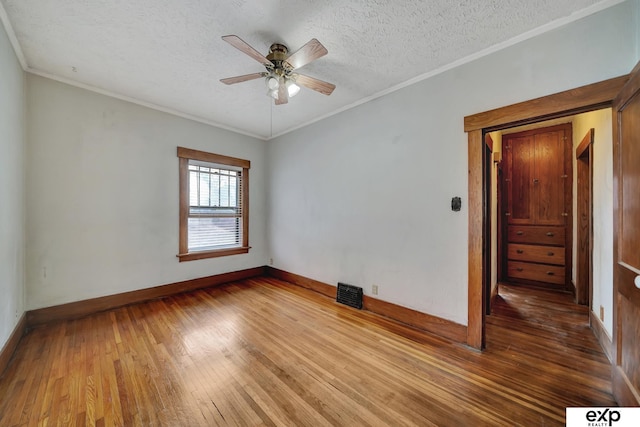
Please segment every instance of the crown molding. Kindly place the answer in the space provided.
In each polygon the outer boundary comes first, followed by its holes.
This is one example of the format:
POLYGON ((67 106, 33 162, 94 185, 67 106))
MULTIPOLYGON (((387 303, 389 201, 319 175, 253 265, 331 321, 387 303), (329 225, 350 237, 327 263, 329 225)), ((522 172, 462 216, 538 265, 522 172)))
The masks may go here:
POLYGON ((238 134, 240 134, 264 141, 266 137, 251 133, 225 125, 197 116, 182 112, 178 110, 152 103, 97 87, 36 69, 28 67, 25 71, 31 74, 46 78, 89 91, 117 99, 182 118, 225 130, 238 134))
POLYGON ((5 9, 0 2, 0 18, 15 53, 24 71, 70 85, 125 101, 169 114, 250 137, 265 141, 269 141, 371 101, 402 89, 432 77, 532 38, 622 3, 627 0, 604 0, 586 8, 533 29, 503 42, 494 45, 441 67, 408 80, 326 114, 285 130, 269 137, 261 136, 174 109, 162 106, 79 82, 39 70, 31 68, 28 64, 16 36, 5 9))
POLYGON ((8 15, 1 2, 0 3, 0 19, 17 58, 23 70, 27 71, 27 63, 24 55, 20 45, 15 34, 15 32, 10 22, 8 15))
POLYGON ((619 4, 628 0, 605 0, 564 17, 555 20, 505 41, 494 45, 455 61, 391 87, 324 115, 291 128, 285 130, 266 139, 271 140, 307 126, 353 108, 402 89, 455 68, 466 64, 517 44, 523 41, 530 39, 566 25, 619 4))

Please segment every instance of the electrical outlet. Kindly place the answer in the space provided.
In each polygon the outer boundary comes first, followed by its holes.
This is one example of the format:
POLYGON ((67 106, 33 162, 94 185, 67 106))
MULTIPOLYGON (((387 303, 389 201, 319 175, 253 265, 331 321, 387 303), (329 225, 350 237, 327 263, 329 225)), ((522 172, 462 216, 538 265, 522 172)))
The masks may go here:
POLYGON ((373 285, 372 288, 372 294, 374 295, 378 295, 378 285, 373 285))
POLYGON ((600 320, 604 322, 604 308, 601 304, 600 309, 600 320))
POLYGON ((273 265, 273 258, 270 258, 269 260, 269 264, 272 265, 273 265))

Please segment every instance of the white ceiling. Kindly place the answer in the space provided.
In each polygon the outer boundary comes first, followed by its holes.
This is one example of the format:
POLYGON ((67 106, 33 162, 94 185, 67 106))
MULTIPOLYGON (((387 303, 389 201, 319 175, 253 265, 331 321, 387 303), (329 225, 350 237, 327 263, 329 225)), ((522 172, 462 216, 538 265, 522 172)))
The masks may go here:
POLYGON ((25 68, 31 72, 92 89, 265 139, 281 134, 425 77, 447 67, 513 42, 613 5, 620 1, 574 0, 312 0, 0 0, 0 16, 9 21, 25 68), (261 79, 228 86, 218 82, 222 78, 263 71, 260 64, 220 39, 222 35, 236 34, 266 56, 272 42, 285 43, 293 52, 312 38, 317 38, 329 51, 328 55, 302 68, 302 73, 336 84, 337 88, 329 97, 305 88, 286 105, 274 106, 261 79))

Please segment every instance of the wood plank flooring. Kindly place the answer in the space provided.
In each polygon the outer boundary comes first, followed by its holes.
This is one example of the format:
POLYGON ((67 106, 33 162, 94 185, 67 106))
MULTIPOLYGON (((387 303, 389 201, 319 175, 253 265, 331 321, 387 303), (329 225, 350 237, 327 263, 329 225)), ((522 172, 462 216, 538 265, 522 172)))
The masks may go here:
POLYGON ((534 426, 563 425, 566 406, 612 406, 610 366, 587 325, 586 310, 574 306, 567 295, 502 286, 500 299, 488 323, 488 349, 482 353, 399 324, 379 316, 340 305, 331 299, 272 278, 258 278, 120 308, 72 321, 56 323, 35 329, 23 338, 12 362, 0 381, 0 425, 191 426, 321 426, 325 425, 370 426, 534 426))

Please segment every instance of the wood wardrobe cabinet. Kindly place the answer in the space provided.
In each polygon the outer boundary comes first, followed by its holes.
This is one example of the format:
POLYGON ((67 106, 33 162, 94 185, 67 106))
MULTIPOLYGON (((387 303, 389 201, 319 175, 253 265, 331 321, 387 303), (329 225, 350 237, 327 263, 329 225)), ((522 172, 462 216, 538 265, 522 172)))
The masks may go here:
POLYGON ((508 282, 537 284, 564 289, 571 289, 571 247, 572 169, 571 154, 572 144, 571 123, 503 135, 503 163, 502 236, 502 255, 503 274, 508 282))

